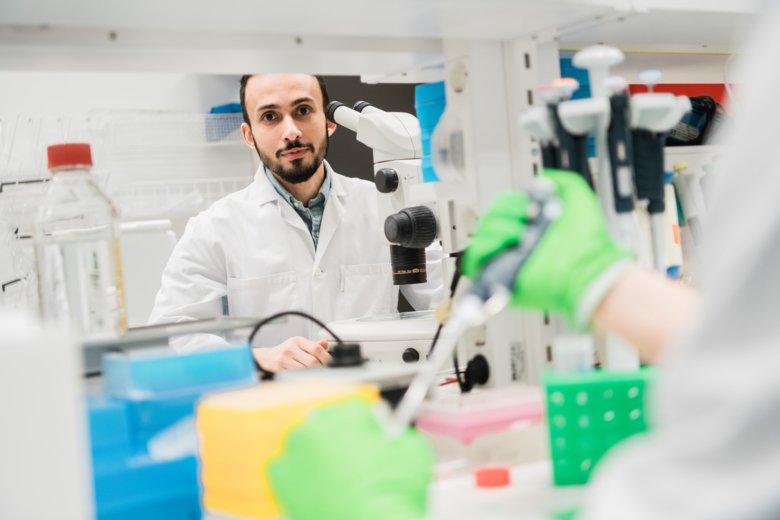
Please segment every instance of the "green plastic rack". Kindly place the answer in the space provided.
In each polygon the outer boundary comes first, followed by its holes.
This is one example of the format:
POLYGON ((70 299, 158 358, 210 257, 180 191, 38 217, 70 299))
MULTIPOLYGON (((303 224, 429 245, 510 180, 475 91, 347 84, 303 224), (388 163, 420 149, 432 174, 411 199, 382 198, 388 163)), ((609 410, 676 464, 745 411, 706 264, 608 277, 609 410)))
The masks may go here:
POLYGON ((593 469, 606 452, 617 443, 631 436, 649 430, 646 415, 645 397, 654 377, 654 369, 643 367, 640 371, 618 372, 600 370, 582 373, 545 373, 544 378, 547 401, 547 414, 554 483, 560 486, 586 484, 593 469))

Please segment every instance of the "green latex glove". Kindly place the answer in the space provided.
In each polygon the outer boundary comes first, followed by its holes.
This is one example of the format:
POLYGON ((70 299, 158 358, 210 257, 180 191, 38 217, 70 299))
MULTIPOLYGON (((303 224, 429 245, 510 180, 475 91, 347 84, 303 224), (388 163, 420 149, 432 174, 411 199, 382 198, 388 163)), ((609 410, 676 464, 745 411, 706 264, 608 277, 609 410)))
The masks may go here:
MULTIPOLYGON (((518 275, 513 294, 512 304, 519 307, 563 313, 574 328, 584 328, 589 325, 593 311, 629 264, 630 254, 618 246, 611 238, 598 199, 580 176, 570 172, 545 170, 544 175, 554 183, 563 206, 561 216, 550 225, 518 275)), ((486 261, 505 249, 517 245, 522 237, 525 229, 528 194, 521 192, 505 192, 498 196, 480 220, 463 259, 462 270, 466 276, 475 277, 486 261)))
POLYGON ((409 429, 393 439, 383 432, 370 405, 358 398, 325 407, 314 413, 291 432, 286 440, 282 454, 270 462, 267 469, 271 486, 285 513, 292 520, 418 520, 425 517, 427 509, 427 495, 433 460, 429 446, 416 431, 409 429))

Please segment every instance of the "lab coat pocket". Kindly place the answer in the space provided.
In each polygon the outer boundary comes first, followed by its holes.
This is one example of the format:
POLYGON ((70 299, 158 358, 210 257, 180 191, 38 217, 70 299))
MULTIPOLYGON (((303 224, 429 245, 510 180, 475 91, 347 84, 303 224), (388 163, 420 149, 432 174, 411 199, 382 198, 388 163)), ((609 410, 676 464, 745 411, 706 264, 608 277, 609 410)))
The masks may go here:
POLYGON ((397 306, 397 289, 392 283, 392 271, 389 263, 342 265, 340 273, 341 277, 341 300, 340 317, 349 318, 391 313, 395 311, 397 306))
POLYGON ((263 318, 280 311, 299 309, 300 305, 298 290, 298 272, 290 271, 251 279, 241 278, 229 278, 227 285, 229 312, 231 316, 252 317, 263 318))

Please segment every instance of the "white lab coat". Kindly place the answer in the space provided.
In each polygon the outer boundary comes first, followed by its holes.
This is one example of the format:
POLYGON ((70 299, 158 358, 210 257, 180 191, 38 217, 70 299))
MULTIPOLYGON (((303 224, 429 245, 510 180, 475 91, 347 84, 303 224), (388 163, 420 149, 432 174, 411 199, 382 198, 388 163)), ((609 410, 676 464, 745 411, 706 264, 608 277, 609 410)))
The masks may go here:
MULTIPOLYGON (((225 296, 229 316, 262 318, 284 310, 304 310, 324 322, 394 312, 398 301, 398 288, 392 284, 389 251, 377 213, 377 189, 369 182, 332 173, 331 188, 324 210, 316 252, 309 230, 302 219, 289 204, 280 197, 267 178, 261 165, 249 187, 221 199, 189 222, 162 275, 162 280, 149 323, 176 322, 222 316, 225 296)), ((320 327, 302 318, 291 317, 264 327, 255 339, 254 345, 273 346, 294 335, 314 339, 320 327)), ((416 309, 425 309, 442 294, 440 250, 429 253, 428 284, 404 286, 404 295, 416 309)), ((183 351, 225 342, 212 335, 193 335, 173 343, 183 351)))
POLYGON ((703 248, 699 252, 703 306, 699 321, 688 337, 671 346, 661 365, 661 374, 652 403, 657 426, 650 435, 629 441, 610 452, 597 471, 582 519, 593 520, 765 520, 780 518, 780 202, 780 164, 777 153, 777 127, 780 116, 777 88, 780 72, 775 65, 780 48, 780 7, 766 2, 761 37, 744 55, 747 66, 739 76, 738 99, 731 111, 737 119, 725 142, 729 148, 719 167, 719 183, 712 195, 703 248))

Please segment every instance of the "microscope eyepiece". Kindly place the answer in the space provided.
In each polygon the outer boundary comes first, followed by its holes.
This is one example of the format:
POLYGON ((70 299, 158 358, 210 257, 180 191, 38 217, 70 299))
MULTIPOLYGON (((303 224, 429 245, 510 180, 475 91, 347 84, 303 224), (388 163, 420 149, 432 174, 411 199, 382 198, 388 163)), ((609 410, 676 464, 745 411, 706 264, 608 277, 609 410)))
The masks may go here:
POLYGON ((334 116, 336 110, 341 107, 346 105, 338 101, 331 101, 326 107, 325 111, 327 119, 332 122, 336 123, 334 116))
POLYGON ((366 101, 358 101, 354 103, 353 108, 353 109, 358 112, 362 112, 366 107, 374 106, 372 104, 366 101))

